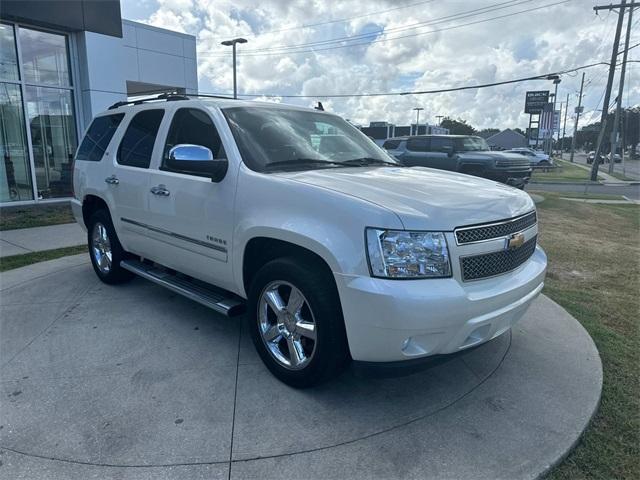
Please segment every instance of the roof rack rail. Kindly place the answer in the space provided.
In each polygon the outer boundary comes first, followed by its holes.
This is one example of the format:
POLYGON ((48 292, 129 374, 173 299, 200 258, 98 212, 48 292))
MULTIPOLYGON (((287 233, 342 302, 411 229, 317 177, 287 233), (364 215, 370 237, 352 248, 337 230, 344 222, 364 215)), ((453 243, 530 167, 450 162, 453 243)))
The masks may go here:
POLYGON ((230 100, 237 100, 232 97, 208 94, 190 94, 171 92, 165 92, 155 96, 127 101, 120 101, 115 103, 108 108, 109 110, 118 108, 122 106, 131 105, 138 105, 147 102, 162 100, 171 101, 184 100, 188 100, 191 98, 212 98, 230 100))
POLYGON ((122 106, 131 105, 137 105, 142 104, 146 102, 162 100, 171 101, 185 100, 189 100, 189 96, 181 94, 173 93, 161 93, 161 94, 151 97, 127 101, 120 101, 115 103, 108 108, 109 110, 118 108, 122 106))

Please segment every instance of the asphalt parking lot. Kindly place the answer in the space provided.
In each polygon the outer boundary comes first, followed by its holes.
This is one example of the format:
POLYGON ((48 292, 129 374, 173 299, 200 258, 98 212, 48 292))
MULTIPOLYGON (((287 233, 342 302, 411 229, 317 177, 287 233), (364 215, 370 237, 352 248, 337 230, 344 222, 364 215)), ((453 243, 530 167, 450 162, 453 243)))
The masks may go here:
POLYGON ((3 273, 0 288, 1 314, 0 333, 0 477, 10 479, 274 478, 536 478, 561 459, 576 442, 598 406, 602 382, 601 363, 593 342, 575 319, 542 295, 511 334, 506 334, 478 348, 413 376, 387 379, 358 377, 350 370, 335 381, 310 390, 294 390, 278 382, 263 366, 237 319, 229 319, 141 279, 116 288, 98 282, 84 254, 3 273))

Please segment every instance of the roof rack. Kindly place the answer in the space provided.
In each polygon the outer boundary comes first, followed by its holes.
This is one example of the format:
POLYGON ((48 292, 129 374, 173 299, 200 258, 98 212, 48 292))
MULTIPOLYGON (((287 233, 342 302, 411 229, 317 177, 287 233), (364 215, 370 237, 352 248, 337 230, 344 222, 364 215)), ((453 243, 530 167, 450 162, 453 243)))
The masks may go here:
POLYGON ((233 97, 229 97, 203 94, 186 94, 170 92, 166 92, 155 96, 128 101, 120 101, 115 103, 108 108, 109 110, 128 105, 139 105, 148 102, 164 100, 167 101, 173 101, 188 100, 191 98, 196 98, 200 97, 233 100, 233 97))

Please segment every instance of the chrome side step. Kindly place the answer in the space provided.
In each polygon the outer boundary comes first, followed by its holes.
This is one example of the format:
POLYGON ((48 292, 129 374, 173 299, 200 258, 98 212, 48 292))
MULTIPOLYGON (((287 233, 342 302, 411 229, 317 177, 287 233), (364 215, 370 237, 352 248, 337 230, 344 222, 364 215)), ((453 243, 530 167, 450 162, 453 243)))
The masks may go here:
POLYGON ((230 317, 242 314, 245 310, 244 301, 233 294, 190 278, 168 272, 163 269, 151 264, 147 264, 137 260, 125 260, 120 263, 121 267, 142 277, 201 304, 217 312, 230 317))

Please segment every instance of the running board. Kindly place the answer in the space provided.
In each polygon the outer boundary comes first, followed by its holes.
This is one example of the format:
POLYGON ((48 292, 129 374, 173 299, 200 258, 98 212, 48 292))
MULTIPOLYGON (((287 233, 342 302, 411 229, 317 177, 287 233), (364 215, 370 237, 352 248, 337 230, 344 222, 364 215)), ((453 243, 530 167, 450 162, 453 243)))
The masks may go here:
POLYGON ((121 267, 142 277, 201 304, 217 312, 230 317, 239 315, 244 313, 245 308, 244 301, 240 298, 231 293, 178 274, 174 274, 167 271, 154 265, 141 262, 137 260, 125 260, 120 263, 121 267))

